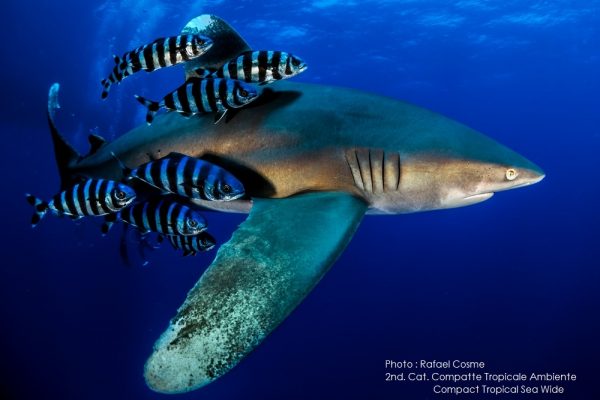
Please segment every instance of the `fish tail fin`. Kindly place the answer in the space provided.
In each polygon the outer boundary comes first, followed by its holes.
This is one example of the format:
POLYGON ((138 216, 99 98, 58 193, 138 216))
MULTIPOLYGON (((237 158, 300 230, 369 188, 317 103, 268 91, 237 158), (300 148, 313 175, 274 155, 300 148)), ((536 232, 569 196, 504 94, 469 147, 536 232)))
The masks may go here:
POLYGON ((110 214, 106 215, 104 223, 102 224, 101 231, 103 236, 105 236, 106 235, 117 220, 119 216, 119 212, 114 214, 110 214))
POLYGON ((149 125, 152 123, 156 113, 157 113, 160 108, 160 103, 158 102, 146 99, 144 97, 137 95, 135 95, 136 100, 141 104, 145 106, 148 109, 146 117, 146 121, 149 125))
POLYGON ((32 228, 36 227, 47 212, 49 208, 48 203, 30 194, 26 194, 26 198, 29 204, 33 206, 34 210, 34 214, 32 215, 31 222, 32 228))
POLYGON ((211 76, 214 71, 208 70, 210 69, 200 68, 196 68, 198 69, 194 69, 193 72, 192 72, 195 77, 201 78, 205 78, 211 76))
POLYGON ((61 182, 61 189, 68 187, 73 181, 71 170, 72 164, 76 162, 82 158, 79 152, 72 147, 60 133, 56 127, 54 120, 54 113, 58 106, 58 84, 56 83, 51 86, 49 94, 48 110, 47 117, 53 143, 56 162, 61 182))
POLYGON ((108 97, 108 93, 110 89, 112 83, 111 82, 108 78, 101 80, 102 87, 103 87, 102 91, 101 96, 102 99, 106 99, 108 97))

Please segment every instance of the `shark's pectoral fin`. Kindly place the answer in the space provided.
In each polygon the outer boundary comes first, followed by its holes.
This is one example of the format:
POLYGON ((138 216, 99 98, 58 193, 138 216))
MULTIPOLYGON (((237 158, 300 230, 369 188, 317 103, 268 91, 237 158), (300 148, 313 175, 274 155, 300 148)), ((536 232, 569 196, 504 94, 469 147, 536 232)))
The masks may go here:
POLYGON ((360 199, 341 193, 309 193, 286 199, 255 199, 250 215, 233 235, 231 240, 220 248, 215 260, 188 295, 185 302, 155 345, 154 351, 145 366, 146 383, 154 390, 165 393, 176 393, 194 390, 211 382, 227 372, 256 347, 277 327, 317 284, 349 242, 368 206, 360 199))

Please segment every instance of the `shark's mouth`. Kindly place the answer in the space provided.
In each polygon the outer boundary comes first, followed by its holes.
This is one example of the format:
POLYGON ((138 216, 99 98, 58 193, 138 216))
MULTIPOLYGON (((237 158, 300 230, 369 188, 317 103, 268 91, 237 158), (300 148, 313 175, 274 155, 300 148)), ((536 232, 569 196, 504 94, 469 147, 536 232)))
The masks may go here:
POLYGON ((474 195, 468 196, 463 199, 467 204, 472 204, 484 201, 492 197, 495 193, 493 192, 489 192, 487 193, 476 194, 474 195))
POLYGON ((488 199, 494 195, 494 192, 488 192, 490 193, 485 193, 473 194, 475 195, 465 197, 465 200, 469 200, 469 201, 473 200, 474 201, 483 201, 488 199))

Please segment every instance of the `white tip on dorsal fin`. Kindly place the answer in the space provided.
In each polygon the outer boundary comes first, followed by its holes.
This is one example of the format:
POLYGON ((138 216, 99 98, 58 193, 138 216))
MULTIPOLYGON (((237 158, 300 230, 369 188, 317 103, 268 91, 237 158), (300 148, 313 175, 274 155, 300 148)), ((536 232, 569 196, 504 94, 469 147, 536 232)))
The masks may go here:
POLYGON ((192 77, 197 77, 194 71, 199 68, 213 70, 217 69, 230 60, 242 53, 251 50, 247 42, 226 22, 217 16, 206 14, 197 17, 188 22, 181 32, 184 34, 200 34, 209 37, 214 43, 211 49, 200 57, 185 63, 186 80, 192 77))

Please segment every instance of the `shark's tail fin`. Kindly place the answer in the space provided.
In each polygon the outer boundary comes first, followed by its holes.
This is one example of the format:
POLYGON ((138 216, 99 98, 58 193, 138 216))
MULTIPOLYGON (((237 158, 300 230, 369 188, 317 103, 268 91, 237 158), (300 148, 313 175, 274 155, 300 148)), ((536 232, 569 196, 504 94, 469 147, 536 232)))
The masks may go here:
POLYGON ((32 228, 36 227, 41 220, 45 215, 49 208, 47 203, 36 197, 30 194, 26 194, 26 198, 29 204, 34 207, 34 213, 32 216, 31 222, 32 228))
POLYGON ((157 113, 160 108, 160 104, 161 103, 145 99, 141 96, 135 95, 136 100, 139 102, 143 105, 148 109, 146 117, 146 121, 149 125, 152 123, 156 113, 157 113))
POLYGON ((61 181, 61 189, 68 187, 74 181, 71 173, 71 165, 82 157, 66 140, 58 131, 55 125, 54 118, 55 111, 58 107, 58 92, 59 84, 56 83, 51 86, 49 94, 48 111, 48 121, 54 147, 56 161, 61 181))

